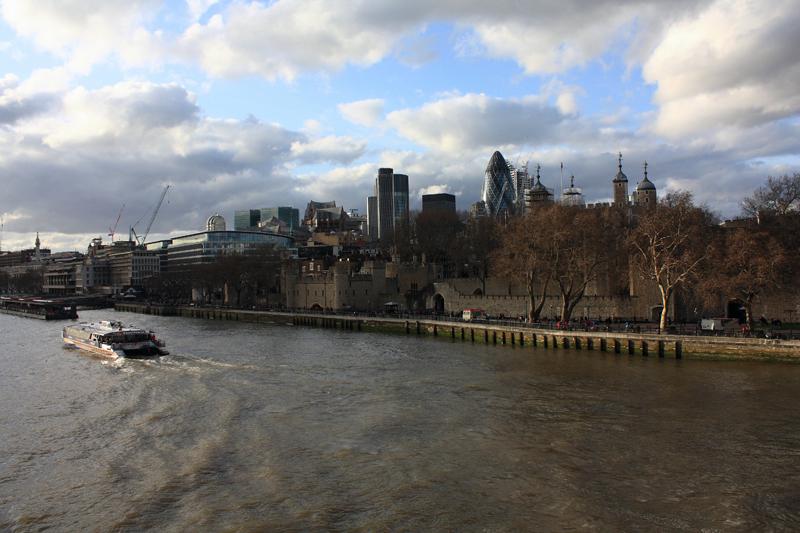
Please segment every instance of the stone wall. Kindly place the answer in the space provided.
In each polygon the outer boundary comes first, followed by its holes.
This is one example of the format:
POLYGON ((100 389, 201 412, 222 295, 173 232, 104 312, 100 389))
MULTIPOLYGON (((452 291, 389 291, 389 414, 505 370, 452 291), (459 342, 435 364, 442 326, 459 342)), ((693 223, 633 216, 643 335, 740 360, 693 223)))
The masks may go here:
MULTIPOLYGON (((438 296, 444 299, 444 309, 446 314, 458 314, 466 308, 479 308, 494 316, 516 317, 521 315, 526 316, 530 305, 528 296, 521 287, 502 279, 486 279, 486 294, 481 294, 483 284, 476 278, 447 279, 434 284, 435 290, 430 299, 430 306, 435 308, 435 300, 438 296)), ((593 319, 620 319, 655 320, 654 314, 660 307, 660 300, 657 292, 650 287, 641 287, 636 296, 614 296, 590 294, 583 297, 573 312, 573 318, 587 317, 593 319)), ((558 293, 549 293, 542 311, 542 317, 556 319, 560 316, 561 298, 558 293)), ((671 310, 670 316, 674 319, 676 314, 671 310)))

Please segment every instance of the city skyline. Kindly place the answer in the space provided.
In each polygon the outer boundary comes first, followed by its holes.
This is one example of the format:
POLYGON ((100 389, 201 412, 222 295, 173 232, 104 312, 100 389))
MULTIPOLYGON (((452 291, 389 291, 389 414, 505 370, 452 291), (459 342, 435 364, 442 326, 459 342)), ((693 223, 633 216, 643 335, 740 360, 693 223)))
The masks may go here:
POLYGON ((612 201, 610 183, 617 171, 617 152, 622 151, 631 188, 642 178, 641 163, 650 161, 650 178, 662 192, 685 188, 726 218, 738 215, 738 202, 772 175, 796 172, 800 153, 797 40, 795 29, 800 18, 791 1, 683 1, 666 4, 598 2, 577 9, 574 2, 482 5, 464 2, 431 6, 391 3, 235 2, 193 0, 188 2, 82 2, 80 7, 7 0, 0 11, 0 185, 0 213, 4 217, 3 249, 27 248, 36 230, 52 250, 79 249, 111 225, 125 203, 120 229, 130 225, 154 205, 164 184, 173 184, 154 227, 153 238, 200 229, 210 214, 221 212, 232 224, 234 210, 332 200, 364 214, 378 167, 396 168, 409 176, 410 209, 419 209, 422 193, 454 193, 461 210, 479 199, 487 161, 497 149, 513 164, 541 165, 541 182, 559 191, 560 162, 592 201, 612 201))

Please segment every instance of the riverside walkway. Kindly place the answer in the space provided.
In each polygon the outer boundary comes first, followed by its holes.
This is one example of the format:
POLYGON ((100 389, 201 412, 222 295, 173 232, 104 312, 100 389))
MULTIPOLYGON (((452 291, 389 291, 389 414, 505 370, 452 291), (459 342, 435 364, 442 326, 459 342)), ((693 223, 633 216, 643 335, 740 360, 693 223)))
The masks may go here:
POLYGON ((789 360, 800 362, 800 341, 794 340, 619 332, 547 329, 532 327, 523 323, 466 322, 445 317, 397 317, 305 312, 271 311, 185 306, 172 306, 130 302, 115 304, 115 310, 156 315, 231 321, 278 323, 312 327, 332 328, 359 331, 379 331, 447 338, 467 342, 547 349, 572 349, 664 358, 700 357, 789 360))

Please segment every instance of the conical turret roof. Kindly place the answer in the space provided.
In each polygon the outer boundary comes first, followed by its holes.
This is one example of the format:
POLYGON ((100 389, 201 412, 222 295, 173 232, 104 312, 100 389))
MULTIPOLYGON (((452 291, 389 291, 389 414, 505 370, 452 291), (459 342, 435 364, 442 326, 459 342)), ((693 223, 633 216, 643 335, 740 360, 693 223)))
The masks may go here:
POLYGON ((627 176, 623 173, 622 168, 622 155, 620 151, 619 155, 618 164, 618 172, 613 180, 615 182, 627 182, 628 180, 627 176))
POLYGON ((637 186, 637 191, 652 190, 656 189, 655 185, 648 179, 647 172, 647 167, 648 165, 646 161, 644 164, 644 176, 637 186))

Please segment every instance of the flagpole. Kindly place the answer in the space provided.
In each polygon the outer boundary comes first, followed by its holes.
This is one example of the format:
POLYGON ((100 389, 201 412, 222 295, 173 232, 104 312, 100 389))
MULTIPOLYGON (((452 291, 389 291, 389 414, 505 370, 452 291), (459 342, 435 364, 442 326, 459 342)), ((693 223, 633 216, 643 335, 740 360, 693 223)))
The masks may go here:
POLYGON ((561 164, 561 186, 559 196, 559 200, 560 204, 563 199, 563 174, 564 166, 562 161, 561 164))

